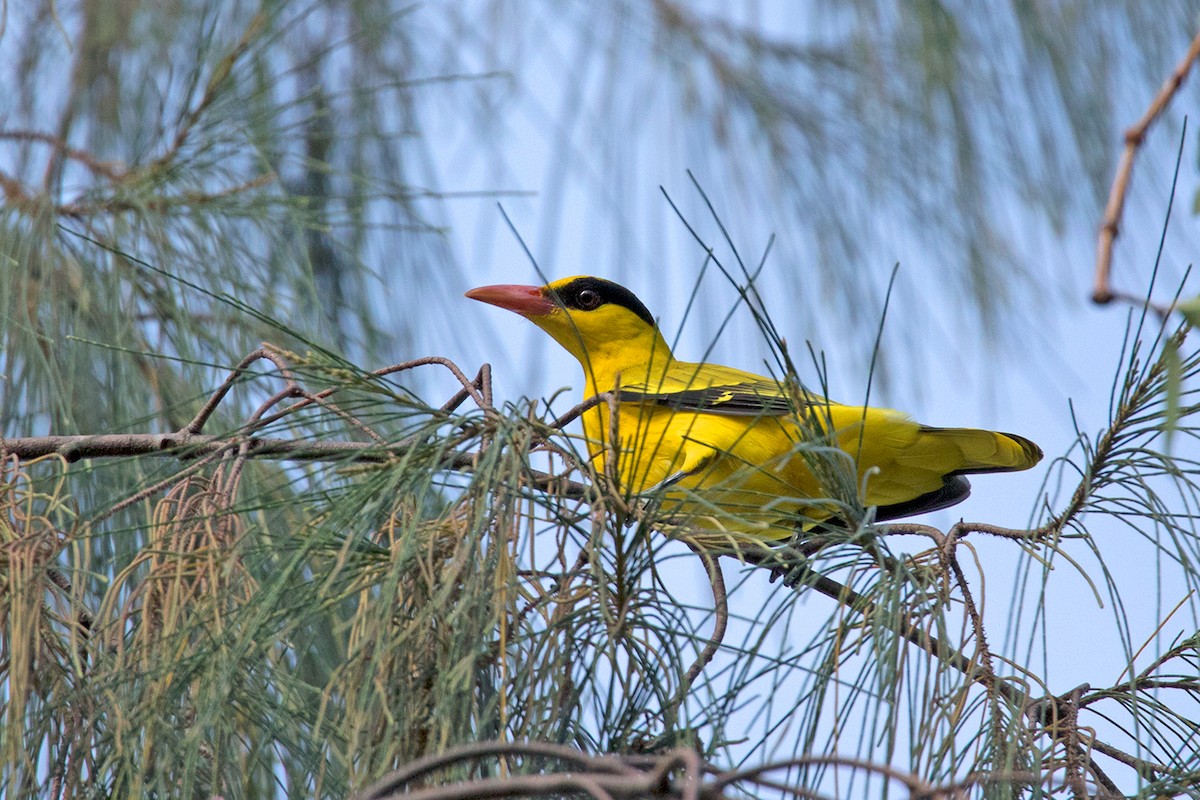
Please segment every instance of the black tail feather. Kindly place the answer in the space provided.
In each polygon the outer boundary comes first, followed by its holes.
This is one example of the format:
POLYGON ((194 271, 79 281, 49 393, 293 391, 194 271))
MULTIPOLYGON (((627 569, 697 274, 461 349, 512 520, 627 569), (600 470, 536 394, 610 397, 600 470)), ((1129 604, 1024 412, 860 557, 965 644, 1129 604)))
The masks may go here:
POLYGON ((968 497, 971 489, 969 481, 961 475, 951 475, 946 477, 942 487, 910 500, 895 504, 878 506, 876 517, 877 521, 884 521, 938 510, 955 505, 968 497))

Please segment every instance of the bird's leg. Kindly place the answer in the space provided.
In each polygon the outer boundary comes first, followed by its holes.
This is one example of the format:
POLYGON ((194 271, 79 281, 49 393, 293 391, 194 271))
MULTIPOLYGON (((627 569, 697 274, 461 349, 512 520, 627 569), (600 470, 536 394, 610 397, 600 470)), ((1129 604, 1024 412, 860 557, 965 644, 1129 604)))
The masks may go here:
POLYGON ((809 563, 809 554, 802 544, 789 543, 775 549, 772 560, 769 564, 770 573, 769 582, 773 583, 781 578, 784 586, 794 589, 805 582, 807 578, 814 574, 809 563))

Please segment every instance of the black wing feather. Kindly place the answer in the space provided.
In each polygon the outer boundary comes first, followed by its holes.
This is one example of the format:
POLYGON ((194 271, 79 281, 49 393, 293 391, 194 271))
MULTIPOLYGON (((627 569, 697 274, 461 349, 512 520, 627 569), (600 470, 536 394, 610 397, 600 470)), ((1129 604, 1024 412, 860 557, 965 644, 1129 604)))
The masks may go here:
POLYGON ((787 397, 779 395, 765 395, 744 384, 732 384, 660 393, 650 393, 628 388, 619 391, 618 397, 621 402, 650 402, 677 410, 714 413, 738 416, 785 416, 794 412, 787 397))

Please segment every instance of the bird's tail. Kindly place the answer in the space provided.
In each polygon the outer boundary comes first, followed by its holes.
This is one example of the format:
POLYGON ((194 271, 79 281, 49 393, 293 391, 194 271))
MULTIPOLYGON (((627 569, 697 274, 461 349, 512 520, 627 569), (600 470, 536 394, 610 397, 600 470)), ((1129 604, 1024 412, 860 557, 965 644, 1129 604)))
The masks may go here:
POLYGON ((1015 434, 974 429, 954 428, 936 428, 922 427, 922 433, 934 436, 945 444, 955 446, 962 454, 962 465, 953 473, 964 474, 1016 471, 1032 468, 1042 459, 1043 453, 1039 446, 1030 440, 1015 434))

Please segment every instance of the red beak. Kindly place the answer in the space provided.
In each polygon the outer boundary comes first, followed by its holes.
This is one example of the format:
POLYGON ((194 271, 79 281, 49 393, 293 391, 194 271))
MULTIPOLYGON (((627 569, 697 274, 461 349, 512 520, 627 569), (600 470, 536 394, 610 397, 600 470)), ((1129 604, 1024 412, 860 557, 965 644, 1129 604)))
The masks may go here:
POLYGON ((466 297, 497 306, 525 316, 538 316, 552 313, 557 307, 554 302, 543 294, 540 287, 516 285, 492 285, 473 289, 465 293, 466 297))

